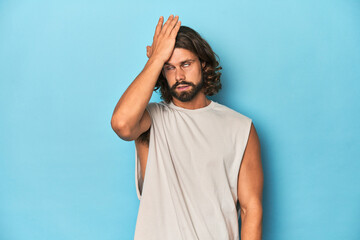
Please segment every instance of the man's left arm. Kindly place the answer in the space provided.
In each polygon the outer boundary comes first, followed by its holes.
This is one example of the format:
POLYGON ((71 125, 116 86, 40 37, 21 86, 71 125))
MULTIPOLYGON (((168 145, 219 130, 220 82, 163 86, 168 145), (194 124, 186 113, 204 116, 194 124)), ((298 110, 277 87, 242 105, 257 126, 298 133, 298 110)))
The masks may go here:
POLYGON ((263 180, 263 173, 261 159, 260 142, 257 133, 253 124, 252 123, 247 144, 241 165, 238 178, 238 195, 241 211, 241 240, 262 240, 262 202, 263 180))

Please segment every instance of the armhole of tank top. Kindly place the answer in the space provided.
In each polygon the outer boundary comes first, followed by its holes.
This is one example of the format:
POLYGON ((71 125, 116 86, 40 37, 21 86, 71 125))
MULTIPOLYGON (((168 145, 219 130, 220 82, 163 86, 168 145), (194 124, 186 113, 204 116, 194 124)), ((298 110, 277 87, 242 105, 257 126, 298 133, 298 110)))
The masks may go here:
MULTIPOLYGON (((141 170, 140 159, 138 156, 138 154, 135 145, 135 183, 137 195, 138 199, 141 200, 142 196, 143 189, 144 185, 144 178, 142 175, 141 170)), ((153 125, 153 116, 150 109, 151 109, 150 103, 146 106, 145 110, 149 113, 151 119, 150 132, 150 137, 151 135, 151 129, 153 125)), ((150 147, 150 138, 149 140, 149 147, 150 147)), ((147 162, 147 167, 148 165, 148 160, 147 162)), ((149 148, 149 152, 150 152, 150 148, 149 148)), ((156 107, 155 105, 154 107, 156 107)), ((149 154, 148 155, 149 157, 149 154)))
MULTIPOLYGON (((238 172, 237 176, 239 176, 240 169, 241 165, 244 155, 245 149, 246 149, 250 134, 250 132, 252 124, 252 119, 250 118, 248 118, 248 125, 246 129, 245 140, 245 144, 243 149, 243 153, 239 164, 238 172)), ((238 194, 236 194, 237 201, 236 204, 237 207, 238 221, 241 217, 240 212, 241 208, 238 197, 238 194)), ((236 190, 237 192, 238 186, 238 179, 236 183, 237 185, 236 190)))
POLYGON ((141 200, 142 194, 143 182, 143 178, 141 174, 140 160, 138 156, 136 146, 135 147, 135 183, 137 195, 138 199, 141 200))
POLYGON ((153 110, 152 109, 157 106, 151 106, 155 104, 156 103, 151 102, 149 103, 148 104, 145 109, 149 114, 151 119, 151 126, 153 123, 154 117, 152 111, 155 111, 153 110))

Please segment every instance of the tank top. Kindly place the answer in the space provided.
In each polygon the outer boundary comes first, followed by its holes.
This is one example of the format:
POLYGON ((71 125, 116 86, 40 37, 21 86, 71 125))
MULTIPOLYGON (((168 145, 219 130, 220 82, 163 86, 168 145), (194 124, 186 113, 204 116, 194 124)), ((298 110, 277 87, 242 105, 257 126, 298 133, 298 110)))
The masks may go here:
POLYGON ((146 108, 152 120, 150 131, 149 149, 145 177, 142 177, 140 162, 135 147, 135 182, 137 194, 140 201, 134 236, 134 240, 238 240, 240 211, 237 192, 238 175, 240 166, 249 135, 252 120, 248 117, 219 103, 212 101, 207 106, 196 109, 186 109, 171 103, 162 102, 149 102, 146 108))

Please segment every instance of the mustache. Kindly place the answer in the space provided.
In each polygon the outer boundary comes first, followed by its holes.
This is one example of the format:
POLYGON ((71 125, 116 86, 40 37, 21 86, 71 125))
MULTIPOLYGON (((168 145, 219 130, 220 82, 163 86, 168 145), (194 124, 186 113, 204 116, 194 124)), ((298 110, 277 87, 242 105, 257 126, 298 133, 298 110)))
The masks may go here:
POLYGON ((192 86, 194 84, 183 82, 179 83, 174 84, 173 88, 175 88, 179 86, 180 85, 188 86, 192 86))

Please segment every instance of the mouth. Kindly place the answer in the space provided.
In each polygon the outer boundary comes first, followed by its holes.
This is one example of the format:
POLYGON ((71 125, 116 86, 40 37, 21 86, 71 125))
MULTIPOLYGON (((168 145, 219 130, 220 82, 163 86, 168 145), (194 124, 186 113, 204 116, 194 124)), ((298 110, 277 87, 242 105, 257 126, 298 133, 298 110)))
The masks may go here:
POLYGON ((176 88, 179 90, 186 90, 191 86, 187 85, 180 85, 176 88))

